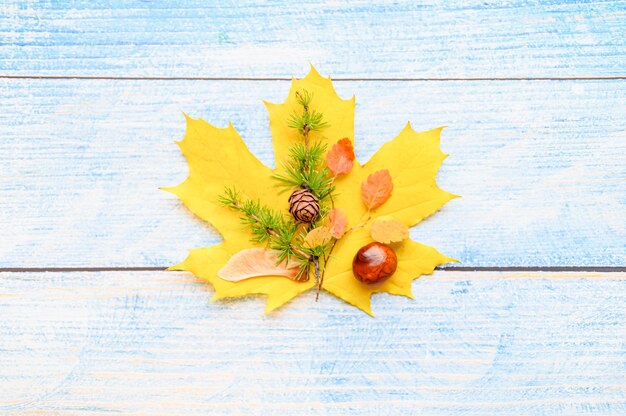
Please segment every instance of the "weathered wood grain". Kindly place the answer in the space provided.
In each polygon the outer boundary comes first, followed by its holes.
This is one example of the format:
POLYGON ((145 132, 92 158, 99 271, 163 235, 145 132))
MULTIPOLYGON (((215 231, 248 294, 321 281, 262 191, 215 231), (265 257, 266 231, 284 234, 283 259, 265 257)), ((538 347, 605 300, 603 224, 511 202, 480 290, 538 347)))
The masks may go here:
MULTIPOLYGON (((186 175, 187 166, 173 140, 182 138, 185 126, 181 111, 223 126, 231 119, 252 149, 265 163, 273 164, 266 113, 260 99, 279 102, 287 95, 288 81, 257 82, 73 80, 1 80, 0 85, 0 155, 0 229, 8 238, 0 239, 0 267, 56 267, 167 266, 185 257, 187 249, 216 243, 220 239, 211 228, 196 220, 172 195, 159 191, 157 187, 179 183, 186 175)), ((626 223, 624 211, 626 188, 626 124, 625 119, 626 81, 534 82, 337 82, 341 96, 357 95, 356 136, 358 158, 363 161, 411 120, 414 129, 423 130, 446 124, 441 145, 450 155, 437 178, 443 188, 463 196, 414 229, 412 236, 459 260, 466 266, 626 266, 626 223)))
POLYGON ((22 75, 152 77, 289 77, 305 70, 309 61, 337 77, 400 78, 626 76, 626 4, 619 1, 595 2, 509 0, 500 2, 431 0, 418 2, 408 0, 389 2, 361 1, 340 2, 326 1, 276 1, 268 2, 187 0, 174 3, 162 1, 143 2, 130 0, 111 2, 78 1, 31 2, 8 0, 0 9, 0 75, 22 75))
POLYGON ((263 302, 260 298, 208 303, 211 292, 185 273, 152 272, 148 273, 109 272, 105 273, 2 273, 0 277, 0 381, 5 388, 0 389, 0 412, 4 415, 67 414, 271 414, 448 415, 452 414, 541 415, 585 414, 620 415, 626 413, 626 274, 479 273, 439 272, 414 282, 415 300, 379 294, 374 298, 375 319, 327 295, 315 304, 313 293, 305 295, 268 317, 262 318, 263 302))
MULTIPOLYGON (((191 78, 282 78, 305 74, 311 61, 323 72, 343 79, 560 78, 623 78, 618 80, 550 82, 341 82, 336 85, 342 96, 357 95, 357 153, 362 162, 410 119, 417 130, 447 124, 441 145, 450 155, 437 179, 445 189, 464 195, 412 231, 413 237, 461 260, 464 266, 626 266, 626 72, 626 6, 625 2, 507 1, 345 2, 242 2, 33 1, 7 0, 0 7, 0 185, 0 268, 166 266, 183 258, 187 248, 212 244, 220 240, 213 230, 193 218, 172 196, 156 190, 185 178, 187 168, 173 141, 183 135, 182 111, 223 126, 231 119, 254 151, 266 163, 273 164, 262 98, 282 101, 289 83, 277 81, 159 81, 14 79, 10 77, 191 78)), ((207 303, 212 292, 186 273, 126 272, 77 273, 0 273, 0 415, 126 414, 131 415, 211 414, 514 415, 626 414, 626 273, 476 273, 440 272, 414 282, 415 300, 378 294, 373 301, 375 320, 327 295, 317 305, 309 294, 264 319, 262 298, 207 303)))

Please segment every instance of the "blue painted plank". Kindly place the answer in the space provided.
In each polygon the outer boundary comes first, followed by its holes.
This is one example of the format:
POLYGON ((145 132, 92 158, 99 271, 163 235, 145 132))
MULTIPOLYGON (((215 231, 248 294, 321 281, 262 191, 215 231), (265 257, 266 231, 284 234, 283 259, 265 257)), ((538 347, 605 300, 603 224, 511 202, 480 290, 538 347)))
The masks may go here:
POLYGON ((620 415, 626 414, 626 274, 535 274, 439 272, 414 282, 415 300, 385 295, 374 296, 374 319, 328 295, 315 304, 313 292, 300 298, 263 320, 263 300, 253 299, 207 303, 210 292, 185 273, 104 273, 0 274, 0 385, 11 387, 0 389, 0 411, 3 415, 48 414, 145 414, 330 415, 519 415, 566 415, 579 414, 620 415))
MULTIPOLYGON (((442 149, 449 154, 437 178, 443 188, 462 196, 412 230, 414 239, 434 246, 468 266, 626 266, 626 163, 625 81, 539 82, 337 82, 340 95, 357 97, 356 126, 357 156, 363 163, 382 143, 396 135, 409 118, 417 131, 447 124, 442 137, 442 149)), ((160 186, 176 184, 186 177, 187 166, 173 140, 182 138, 185 126, 181 111, 224 127, 230 119, 262 162, 273 165, 266 111, 260 100, 282 101, 288 92, 288 82, 111 81, 107 80, 0 80, 0 138, 0 152, 5 160, 0 165, 0 229, 11 238, 0 239, 1 267, 58 267, 167 266, 184 258, 188 249, 218 243, 219 236, 181 206, 175 197, 156 189, 160 186)))
POLYGON ((288 77, 306 70, 309 60, 322 71, 338 77, 392 78, 626 76, 626 3, 622 1, 542 1, 508 0, 499 2, 430 0, 422 2, 405 0, 392 2, 358 1, 343 2, 321 1, 220 1, 186 0, 174 3, 163 1, 37 1, 7 0, 0 9, 0 74, 15 75, 170 77, 288 77))

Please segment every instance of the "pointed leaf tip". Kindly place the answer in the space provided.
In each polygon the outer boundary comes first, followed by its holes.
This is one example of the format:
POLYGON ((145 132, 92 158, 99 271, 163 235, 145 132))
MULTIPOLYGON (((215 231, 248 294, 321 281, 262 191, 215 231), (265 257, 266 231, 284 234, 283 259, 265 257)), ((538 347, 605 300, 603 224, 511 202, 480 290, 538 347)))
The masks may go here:
POLYGON ((320 74, 318 70, 316 69, 312 63, 310 63, 309 72, 309 74, 315 75, 320 77, 323 78, 320 74))
POLYGON ((159 190, 170 193, 176 195, 177 195, 176 190, 176 189, 178 185, 174 186, 164 187, 162 187, 159 188, 159 190))

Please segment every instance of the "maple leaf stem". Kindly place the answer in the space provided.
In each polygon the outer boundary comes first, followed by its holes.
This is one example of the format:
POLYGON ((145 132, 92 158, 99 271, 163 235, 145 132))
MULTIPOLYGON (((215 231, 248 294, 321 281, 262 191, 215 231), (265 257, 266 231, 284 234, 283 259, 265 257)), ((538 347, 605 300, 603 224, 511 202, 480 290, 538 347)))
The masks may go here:
POLYGON ((320 274, 319 257, 315 256, 313 256, 312 259, 314 266, 314 270, 316 282, 316 283, 319 287, 320 278, 320 274))
POLYGON ((326 268, 326 264, 332 253, 338 240, 336 239, 335 239, 332 244, 330 249, 329 250, 324 256, 324 266, 321 272, 321 274, 318 281, 316 297, 316 303, 319 299, 320 291, 321 291, 323 284, 326 268))

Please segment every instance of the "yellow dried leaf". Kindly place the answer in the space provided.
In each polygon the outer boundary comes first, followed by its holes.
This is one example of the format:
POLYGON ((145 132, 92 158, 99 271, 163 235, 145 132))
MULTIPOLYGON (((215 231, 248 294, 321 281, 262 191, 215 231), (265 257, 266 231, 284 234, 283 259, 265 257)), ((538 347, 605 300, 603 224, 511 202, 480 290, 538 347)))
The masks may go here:
MULTIPOLYGON (((261 294, 268 295, 266 313, 277 308, 299 294, 313 287, 315 281, 299 282, 281 277, 256 277, 236 282, 225 281, 216 274, 236 252, 252 247, 248 233, 241 225, 238 213, 219 205, 218 198, 226 186, 234 187, 251 199, 258 199, 268 206, 279 208, 286 205, 283 195, 267 191, 275 188, 271 177, 272 171, 253 156, 233 127, 217 128, 202 120, 187 118, 186 135, 179 145, 189 164, 189 177, 180 185, 166 189, 177 195, 196 215, 214 225, 225 239, 220 245, 192 250, 185 260, 170 269, 187 270, 212 284, 215 289, 214 299, 261 294)), ((396 138, 383 145, 366 164, 361 165, 355 160, 351 171, 335 179, 337 197, 334 202, 345 213, 350 224, 357 224, 367 217, 367 209, 361 199, 361 185, 372 173, 388 168, 394 186, 393 195, 376 209, 376 214, 394 217, 409 228, 436 211, 455 196, 440 189, 436 184, 435 177, 439 167, 446 156, 440 151, 439 140, 441 128, 419 133, 407 125, 396 138)), ((369 230, 362 226, 349 232, 338 240, 327 266, 323 289, 370 314, 370 297, 373 292, 384 292, 411 297, 411 281, 421 275, 431 273, 436 266, 454 260, 441 254, 431 247, 407 239, 397 248, 398 268, 394 275, 378 287, 361 284, 352 276, 352 260, 357 250, 371 241, 369 230)), ((324 78, 313 68, 304 79, 293 80, 287 100, 281 104, 266 103, 276 160, 286 160, 288 148, 299 139, 298 131, 288 127, 287 121, 297 108, 295 91, 306 90, 314 94, 312 110, 322 111, 329 127, 320 132, 311 132, 311 139, 321 141, 330 147, 340 138, 354 138, 354 97, 345 101, 337 95, 329 78, 324 78)))
POLYGON ((306 247, 313 248, 327 244, 332 238, 331 231, 328 227, 322 226, 314 229, 308 232, 304 240, 304 244, 306 247))
POLYGON ((408 238, 409 234, 408 228, 404 223, 389 216, 382 216, 375 219, 372 223, 370 232, 373 239, 379 242, 388 244, 394 242, 400 242, 408 238))

